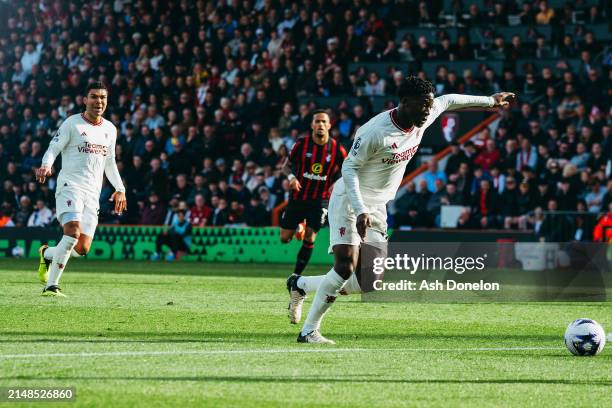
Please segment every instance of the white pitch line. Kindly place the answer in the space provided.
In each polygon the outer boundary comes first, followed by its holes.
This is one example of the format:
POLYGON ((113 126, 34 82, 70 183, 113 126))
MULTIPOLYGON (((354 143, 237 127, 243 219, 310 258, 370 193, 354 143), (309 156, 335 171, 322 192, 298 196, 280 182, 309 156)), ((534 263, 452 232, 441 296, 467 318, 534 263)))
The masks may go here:
POLYGON ((414 348, 406 349, 402 348, 396 349, 354 348, 307 349, 283 349, 261 350, 205 350, 161 351, 144 351, 124 352, 120 351, 114 352, 93 352, 71 353, 48 353, 26 354, 10 354, 0 355, 0 359, 18 359, 56 357, 103 357, 126 356, 154 356, 177 355, 220 355, 243 354, 269 354, 302 353, 333 353, 356 352, 386 351, 401 352, 467 352, 490 351, 518 351, 541 350, 561 350, 563 347, 485 347, 481 348, 414 348))

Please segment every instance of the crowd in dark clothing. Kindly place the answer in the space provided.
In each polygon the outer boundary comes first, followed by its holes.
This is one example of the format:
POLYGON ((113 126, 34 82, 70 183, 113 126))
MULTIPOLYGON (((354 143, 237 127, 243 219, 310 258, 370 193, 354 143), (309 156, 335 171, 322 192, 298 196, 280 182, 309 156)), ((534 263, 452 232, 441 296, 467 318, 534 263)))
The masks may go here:
POLYGON ((180 209, 193 226, 270 225, 272 208, 288 198, 289 183, 280 169, 297 138, 309 134, 310 114, 317 104, 300 98, 336 96, 359 99, 330 109, 332 136, 349 146, 355 130, 374 113, 368 96, 388 96, 391 101, 402 77, 408 74, 425 76, 420 63, 433 59, 442 65, 431 79, 438 93, 493 94, 501 89, 541 100, 504 111, 496 132, 467 145, 455 147, 439 183, 433 180, 425 191, 408 186, 408 194, 397 204, 396 225, 435 225, 440 206, 448 202, 472 207, 460 224, 471 227, 534 226, 533 221, 521 218, 536 208, 550 209, 549 197, 557 201, 558 209, 603 211, 610 196, 609 161, 611 155, 609 99, 610 57, 604 51, 605 44, 590 31, 588 25, 606 21, 606 8, 576 1, 554 11, 543 2, 534 3, 521 1, 484 2, 484 9, 459 1, 452 2, 452 10, 444 10, 442 1, 385 0, 380 2, 331 0, 304 3, 267 0, 234 2, 218 1, 159 1, 95 0, 89 1, 21 0, 0 2, 0 216, 9 225, 26 225, 34 212, 54 209, 54 180, 42 186, 35 183, 33 169, 38 167, 51 137, 65 118, 83 110, 82 95, 88 81, 102 80, 110 89, 106 118, 118 126, 117 163, 127 187, 128 211, 120 217, 112 214, 111 185, 105 184, 101 197, 100 222, 170 224, 180 209), (495 32, 495 27, 508 26, 513 16, 537 35, 537 27, 551 26, 554 36, 529 43, 495 32), (581 59, 578 71, 564 65, 518 74, 518 59, 556 57, 581 59), (444 61, 472 60, 481 56, 504 61, 503 73, 487 69, 485 60, 482 71, 455 72, 444 67, 444 61), (458 28, 490 27, 490 39, 474 45, 465 34, 451 41, 443 26, 450 15, 458 28), (402 68, 381 75, 367 69, 349 70, 350 62, 386 62, 402 68), (398 29, 424 27, 438 32, 439 44, 409 34, 398 39, 398 29), (583 11, 584 22, 576 35, 559 35, 576 11, 583 11))

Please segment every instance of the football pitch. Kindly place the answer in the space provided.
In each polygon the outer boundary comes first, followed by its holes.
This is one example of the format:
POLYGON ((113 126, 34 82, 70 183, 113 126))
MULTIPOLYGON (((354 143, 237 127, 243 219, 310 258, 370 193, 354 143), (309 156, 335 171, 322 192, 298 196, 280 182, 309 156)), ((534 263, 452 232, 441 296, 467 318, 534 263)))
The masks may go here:
MULTIPOLYGON (((287 294, 283 286, 292 267, 288 265, 164 263, 71 260, 60 284, 69 297, 64 299, 41 297, 35 260, 1 260, 0 271, 0 387, 73 387, 76 391, 75 402, 51 404, 55 407, 150 407, 163 406, 186 407, 204 406, 217 407, 333 407, 458 406, 507 407, 612 406, 612 343, 597 357, 573 357, 565 348, 562 335, 568 323, 581 316, 598 320, 608 332, 612 330, 612 303, 419 304, 413 303, 361 303, 359 296, 340 296, 324 323, 322 333, 338 343, 334 346, 315 346, 296 343, 298 327, 289 324, 286 316, 287 294)), ((33 402, 16 404, 0 402, 0 406, 36 406, 47 405, 33 402)), ((308 267, 306 274, 325 273, 326 267, 308 267)))

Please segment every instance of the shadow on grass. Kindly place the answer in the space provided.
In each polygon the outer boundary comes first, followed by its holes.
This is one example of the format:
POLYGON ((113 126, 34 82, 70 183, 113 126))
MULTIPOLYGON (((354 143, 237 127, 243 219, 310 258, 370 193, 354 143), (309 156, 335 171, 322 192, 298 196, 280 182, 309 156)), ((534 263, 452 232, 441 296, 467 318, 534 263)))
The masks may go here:
MULTIPOLYGON (((33 331, 6 332, 1 334, 0 343, 26 343, 49 342, 82 343, 154 343, 229 342, 240 342, 267 341, 283 339, 290 339, 293 343, 298 331, 297 327, 287 332, 255 332, 199 331, 155 333, 146 332, 100 331, 58 332, 51 334, 47 332, 33 331), (21 338, 25 336, 29 337, 33 336, 38 338, 21 338)), ((411 333, 407 334, 395 333, 344 333, 333 336, 341 341, 370 341, 390 341, 406 342, 415 341, 426 341, 431 344, 440 341, 456 342, 463 340, 473 343, 475 347, 500 347, 500 339, 511 341, 516 341, 523 345, 531 345, 549 341, 558 341, 558 335, 514 334, 452 333, 437 334, 425 333, 411 333)))
MULTIPOLYGON (((268 264, 246 263, 242 264, 226 263, 180 262, 125 261, 116 261, 73 259, 67 267, 72 273, 107 273, 149 275, 192 276, 253 277, 288 277, 295 266, 287 264, 268 264)), ((38 267, 38 260, 24 259, 12 259, 10 260, 0 260, 0 271, 22 271, 27 270, 36 271, 38 267)), ((309 268, 315 273, 320 270, 328 269, 328 266, 314 265, 309 268)))
POLYGON ((68 376, 48 377, 28 376, 0 377, 0 379, 25 380, 91 381, 165 381, 188 382, 216 382, 273 383, 311 383, 315 384, 338 383, 360 383, 403 384, 407 385, 414 384, 498 384, 502 385, 519 384, 535 384, 608 386, 612 385, 612 381, 602 380, 576 380, 554 379, 484 379, 480 380, 470 379, 392 379, 365 377, 361 375, 345 375, 341 378, 311 377, 302 376, 298 377, 264 376, 253 377, 249 376, 201 376, 167 377, 163 376, 147 377, 105 376, 68 376))

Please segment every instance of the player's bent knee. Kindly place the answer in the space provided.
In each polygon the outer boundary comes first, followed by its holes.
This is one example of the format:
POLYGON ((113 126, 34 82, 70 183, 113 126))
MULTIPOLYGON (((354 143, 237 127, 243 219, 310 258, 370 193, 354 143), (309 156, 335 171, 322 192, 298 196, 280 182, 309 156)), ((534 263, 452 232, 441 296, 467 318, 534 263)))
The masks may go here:
POLYGON ((337 273, 344 279, 348 279, 354 271, 354 267, 353 258, 350 254, 337 254, 335 258, 334 268, 337 273))
POLYGON ((307 241, 314 243, 314 242, 316 238, 317 232, 309 228, 307 228, 305 233, 304 240, 307 241))
POLYGON ((291 242, 292 239, 294 234, 294 231, 288 230, 281 230, 280 233, 280 239, 281 243, 287 243, 291 242))
POLYGON ((80 228, 77 223, 77 225, 70 225, 66 224, 65 226, 64 224, 64 235, 66 235, 74 238, 78 240, 81 234, 80 228))

